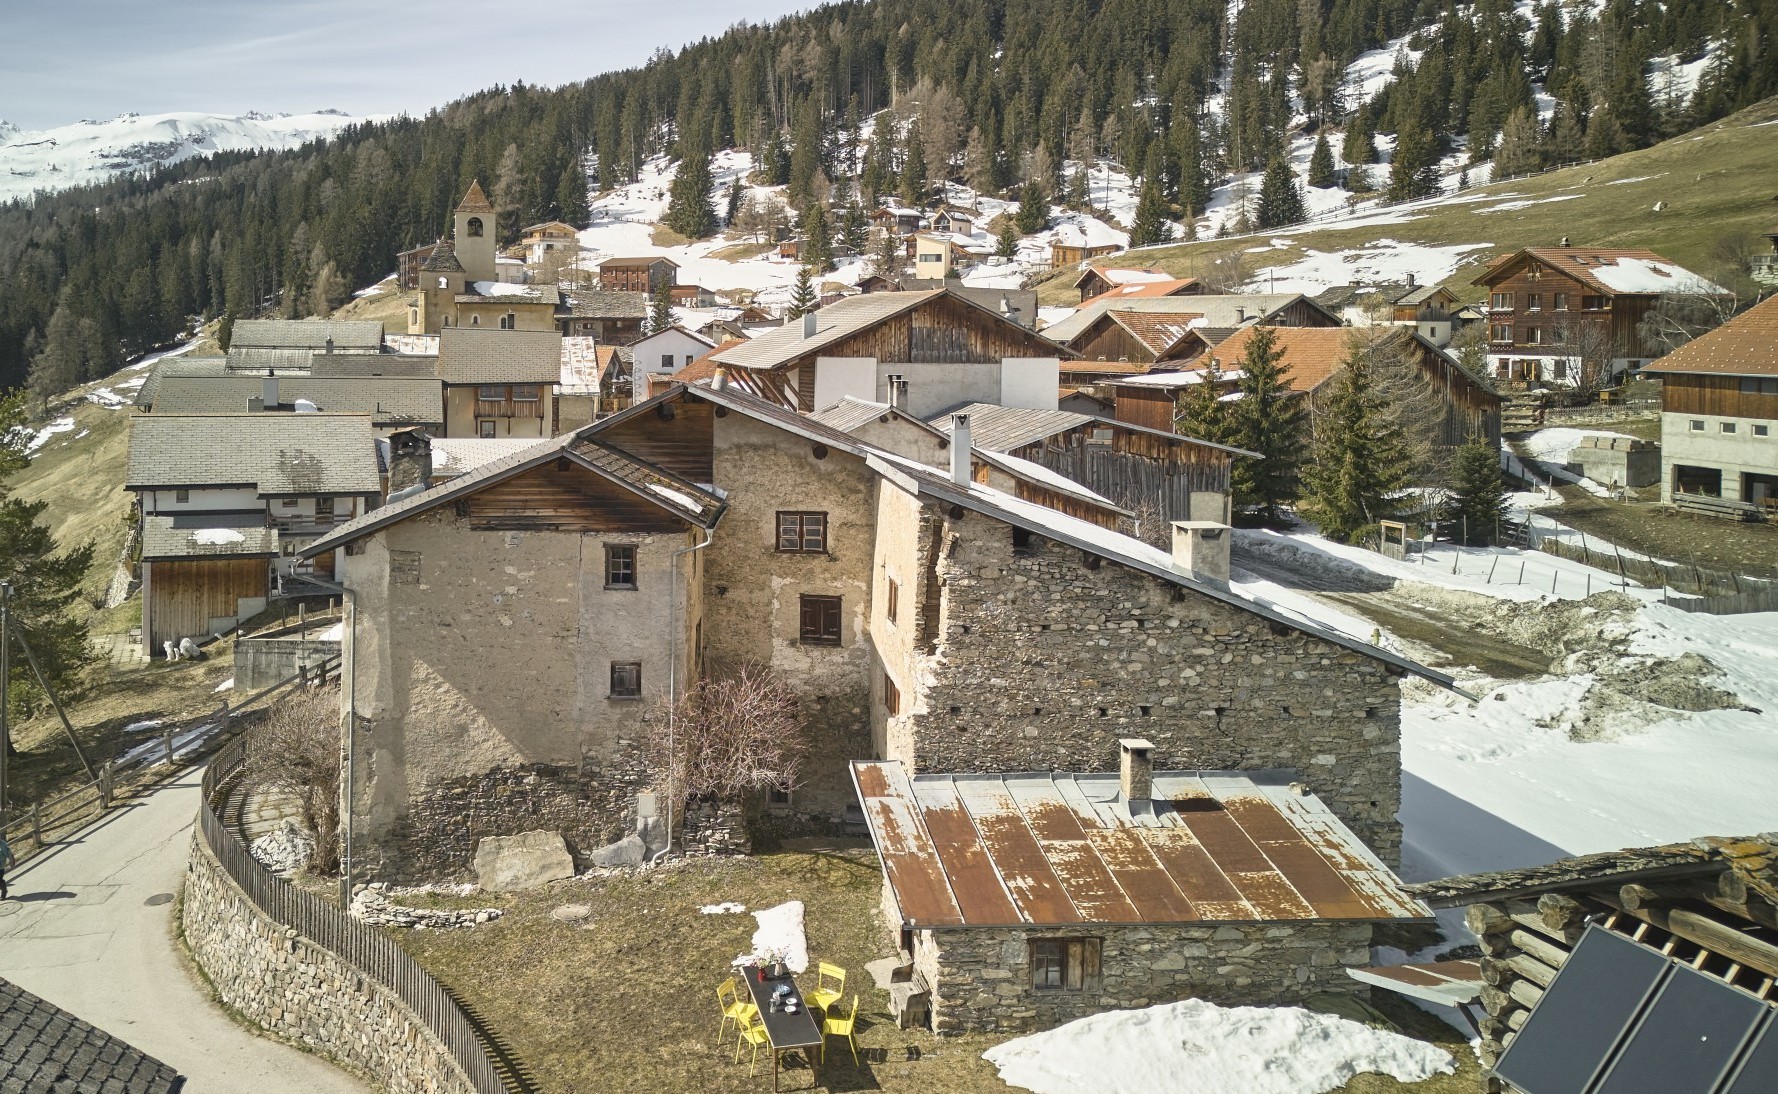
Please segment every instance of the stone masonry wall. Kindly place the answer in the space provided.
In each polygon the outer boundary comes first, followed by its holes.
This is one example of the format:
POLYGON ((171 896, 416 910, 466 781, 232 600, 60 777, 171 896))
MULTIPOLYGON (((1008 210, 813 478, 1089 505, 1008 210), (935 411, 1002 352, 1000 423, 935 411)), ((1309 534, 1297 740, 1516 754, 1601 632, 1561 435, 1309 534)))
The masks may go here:
POLYGON ((1195 996, 1222 1005, 1292 1004, 1320 991, 1363 995, 1366 989, 1344 973, 1345 966, 1365 966, 1370 960, 1371 924, 1314 920, 1298 924, 1209 924, 1193 926, 1091 926, 1080 931, 992 928, 919 931, 915 941, 915 968, 933 989, 933 1018, 936 1033, 1015 1032, 1049 1028, 1083 1016, 1119 1008, 1138 1008, 1195 996), (1029 942, 1038 938, 1101 938, 1101 987, 1095 990, 1036 990, 1031 985, 1029 942))
POLYGON ((1382 663, 1145 574, 1036 536, 1015 552, 1009 527, 974 515, 947 519, 938 570, 944 593, 939 648, 923 665, 922 690, 909 734, 891 734, 890 758, 910 761, 916 772, 1115 771, 1120 737, 1145 737, 1156 743, 1156 769, 1291 769, 1387 863, 1400 861, 1400 699, 1397 680, 1382 663))
POLYGON ((185 886, 183 930, 192 955, 223 1001, 265 1029, 374 1076, 390 1094, 473 1094, 473 1087, 448 1050, 394 994, 366 978, 336 956, 265 917, 228 876, 204 844, 201 833, 195 833, 185 886))

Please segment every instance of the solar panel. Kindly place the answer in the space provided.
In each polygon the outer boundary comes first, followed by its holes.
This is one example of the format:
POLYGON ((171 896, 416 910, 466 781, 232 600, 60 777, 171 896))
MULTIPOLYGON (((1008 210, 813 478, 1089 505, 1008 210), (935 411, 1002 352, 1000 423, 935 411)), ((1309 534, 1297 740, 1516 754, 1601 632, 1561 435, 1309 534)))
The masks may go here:
POLYGON ((1743 1060, 1737 1073, 1720 1094, 1765 1094, 1778 1089, 1778 1018, 1769 1021, 1754 1041, 1743 1060))
POLYGON ((1597 1094, 1710 1094, 1717 1086, 1747 1038, 1767 1012, 1767 1006, 1753 996, 1685 966, 1674 964, 1672 973, 1626 1041, 1608 1075, 1596 1088, 1597 1094))
POLYGON ((1496 1075, 1529 1094, 1578 1094, 1586 1090, 1670 964, 1663 956, 1621 936, 1590 926, 1512 1043, 1496 1063, 1496 1075))

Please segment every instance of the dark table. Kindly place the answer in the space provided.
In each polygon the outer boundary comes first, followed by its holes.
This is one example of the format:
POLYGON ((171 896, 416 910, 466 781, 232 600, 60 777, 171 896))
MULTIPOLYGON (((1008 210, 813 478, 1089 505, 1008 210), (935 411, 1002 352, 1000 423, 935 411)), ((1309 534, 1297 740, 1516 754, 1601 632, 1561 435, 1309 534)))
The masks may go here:
POLYGON ((810 1065, 812 1080, 811 1090, 818 1084, 815 1074, 816 1052, 823 1040, 820 1028, 810 1011, 809 1004, 789 974, 779 978, 768 976, 761 982, 756 968, 742 968, 741 972, 768 1035, 773 1055, 773 1090, 779 1089, 779 1059, 781 1052, 801 1050, 810 1065), (786 998, 796 1000, 799 1009, 794 1013, 771 1009, 772 992, 781 984, 789 984, 792 990, 786 998))

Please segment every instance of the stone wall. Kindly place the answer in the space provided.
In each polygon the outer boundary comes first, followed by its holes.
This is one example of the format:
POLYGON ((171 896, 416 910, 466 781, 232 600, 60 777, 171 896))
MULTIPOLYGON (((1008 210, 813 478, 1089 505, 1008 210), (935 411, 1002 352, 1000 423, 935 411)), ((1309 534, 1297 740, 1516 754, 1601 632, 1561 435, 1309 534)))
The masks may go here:
POLYGON ((1088 1015, 1118 1008, 1138 1008, 1195 996, 1222 1005, 1292 1004, 1320 991, 1363 995, 1367 989, 1345 974, 1345 967, 1369 964, 1372 924, 1326 921, 1297 923, 1124 926, 1092 925, 1077 931, 1006 928, 951 929, 915 932, 915 971, 932 989, 934 1029, 941 1034, 1025 1031, 1048 1028, 1088 1015), (1040 938, 1089 938, 1101 939, 1101 983, 1098 989, 1036 990, 1031 985, 1029 942, 1040 938))
POLYGON ((915 772, 1115 771, 1119 737, 1144 737, 1156 743, 1156 769, 1292 770, 1388 864, 1400 861, 1400 699, 1397 680, 1385 664, 1160 579, 1033 535, 1015 548, 1011 528, 978 515, 946 516, 936 574, 944 590, 938 649, 922 661, 923 688, 906 733, 890 726, 888 758, 907 761, 915 772))
POLYGON ((264 916, 231 880, 196 831, 186 877, 182 923, 185 942, 223 1002, 266 1030, 375 1077, 390 1094, 474 1094, 474 1088, 449 1051, 393 993, 368 979, 337 956, 264 916))

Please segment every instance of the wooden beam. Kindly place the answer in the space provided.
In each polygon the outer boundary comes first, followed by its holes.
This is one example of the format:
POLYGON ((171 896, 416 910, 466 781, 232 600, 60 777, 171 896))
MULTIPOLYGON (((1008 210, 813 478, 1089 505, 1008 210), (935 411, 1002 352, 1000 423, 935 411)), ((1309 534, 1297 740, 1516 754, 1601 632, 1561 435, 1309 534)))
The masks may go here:
POLYGON ((1584 920, 1587 910, 1581 902, 1569 896, 1559 893, 1544 893, 1537 899, 1537 909, 1540 917, 1552 932, 1566 932, 1584 920))
MULTIPOLYGON (((1622 909, 1640 920, 1721 955, 1747 968, 1755 969, 1766 975, 1778 977, 1778 944, 1749 934, 1708 914, 1683 907, 1657 905, 1640 909, 1622 909)), ((1600 899, 1621 907, 1617 898, 1600 895, 1600 899)))

